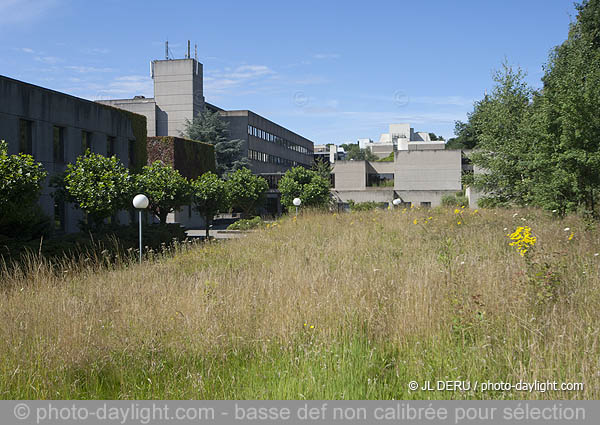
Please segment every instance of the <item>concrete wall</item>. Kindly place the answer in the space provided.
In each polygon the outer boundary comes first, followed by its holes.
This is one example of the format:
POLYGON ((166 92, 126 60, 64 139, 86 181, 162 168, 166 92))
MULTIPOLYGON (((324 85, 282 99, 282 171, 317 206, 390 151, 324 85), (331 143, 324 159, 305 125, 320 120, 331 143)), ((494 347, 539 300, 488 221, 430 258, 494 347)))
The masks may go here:
POLYGON ((395 177, 395 182, 394 189, 398 191, 428 190, 457 191, 461 190, 461 151, 456 151, 434 150, 432 151, 397 151, 396 156, 394 173, 395 177))
POLYGON ((202 65, 194 59, 179 59, 175 60, 156 60, 152 62, 152 74, 154 81, 154 99, 159 109, 156 120, 156 136, 179 136, 184 129, 184 123, 186 119, 191 120, 199 113, 204 110, 203 81, 203 74, 202 65))
MULTIPOLYGON (((10 154, 19 153, 19 121, 23 119, 30 121, 32 130, 32 153, 37 162, 41 162, 49 176, 43 188, 40 203, 43 210, 50 218, 54 218, 54 203, 48 183, 50 176, 64 171, 67 163, 76 161, 77 157, 83 153, 82 131, 91 134, 91 151, 107 155, 107 140, 109 136, 115 138, 115 153, 125 166, 129 166, 129 143, 135 139, 129 118, 118 111, 89 101, 5 77, 0 75, 0 139, 6 140, 10 154), (53 154, 53 126, 63 127, 64 139, 64 162, 55 162, 53 154)), ((65 232, 78 231, 77 224, 83 217, 81 211, 74 209, 72 205, 65 205, 65 232)), ((127 223, 128 215, 125 211, 118 217, 127 223)))
POLYGON ((337 161, 333 168, 333 172, 335 175, 335 190, 366 190, 367 168, 367 161, 337 161))
POLYGON ((100 100, 96 102, 109 105, 145 116, 147 121, 147 133, 148 137, 152 137, 156 136, 156 124, 157 108, 154 99, 144 98, 139 99, 128 99, 100 100))

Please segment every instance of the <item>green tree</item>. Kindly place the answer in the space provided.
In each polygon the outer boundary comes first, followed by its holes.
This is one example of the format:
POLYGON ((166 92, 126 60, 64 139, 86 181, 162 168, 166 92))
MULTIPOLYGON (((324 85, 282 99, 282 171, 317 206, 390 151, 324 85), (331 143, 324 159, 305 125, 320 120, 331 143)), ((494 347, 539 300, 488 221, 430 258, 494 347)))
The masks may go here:
POLYGON ((476 121, 478 116, 477 113, 480 104, 480 101, 476 106, 475 111, 469 114, 468 115, 469 119, 466 123, 461 121, 455 121, 454 133, 456 137, 450 138, 446 144, 446 149, 474 149, 477 145, 477 135, 476 135, 474 122, 476 121))
POLYGON ((332 167, 330 162, 325 160, 321 158, 317 158, 314 162, 312 169, 314 171, 320 176, 327 181, 331 182, 332 167))
POLYGON ((91 225, 98 229, 103 225, 104 219, 111 217, 119 210, 129 208, 132 197, 132 179, 127 168, 123 166, 115 156, 108 158, 104 156, 87 151, 85 155, 78 157, 75 164, 68 164, 64 177, 59 189, 67 202, 71 202, 86 213, 91 221, 91 225))
POLYGON ((549 209, 559 209, 562 213, 581 208, 597 216, 597 206, 600 183, 600 116, 599 112, 600 98, 600 0, 589 0, 577 5, 578 14, 576 21, 571 24, 568 39, 551 53, 543 78, 543 91, 535 100, 535 109, 536 115, 532 121, 536 125, 535 132, 539 134, 536 145, 536 166, 542 171, 536 183, 535 199, 537 203, 549 209))
POLYGON ((47 175, 43 168, 41 163, 36 162, 32 156, 27 154, 9 155, 6 142, 2 140, 0 144, 0 234, 13 237, 29 238, 45 234, 48 230, 48 219, 42 215, 37 203, 43 183, 47 175))
POLYGON ((264 178, 252 174, 250 170, 246 168, 242 168, 237 170, 229 175, 226 181, 226 189, 229 199, 229 203, 232 207, 241 209, 245 217, 253 214, 256 210, 264 201, 264 196, 268 188, 268 183, 264 178))
POLYGON ((249 160, 243 153, 243 145, 244 141, 240 139, 230 139, 228 126, 227 122, 220 118, 219 113, 206 110, 199 114, 191 121, 187 119, 184 124, 184 130, 181 135, 190 139, 212 144, 215 148, 216 165, 218 175, 222 177, 238 169, 245 167, 249 167, 249 160))
POLYGON ((525 137, 532 111, 530 107, 532 92, 524 81, 525 73, 520 69, 514 69, 505 62, 501 71, 497 71, 494 76, 495 86, 491 94, 475 105, 476 119, 473 123, 478 141, 477 149, 469 156, 473 163, 487 172, 473 176, 473 185, 485 192, 487 197, 497 204, 513 204, 524 205, 531 201, 530 187, 531 183, 532 163, 531 151, 532 139, 525 137))
POLYGON ((141 173, 135 176, 135 186, 136 192, 145 194, 149 200, 149 210, 160 219, 160 224, 166 224, 167 215, 172 212, 179 210, 181 206, 189 203, 191 196, 191 186, 186 178, 182 176, 178 171, 160 161, 155 161, 150 165, 144 166, 141 173))
POLYGON ((329 187, 329 182, 314 171, 298 166, 287 171, 280 181, 278 187, 281 193, 281 203, 288 208, 293 208, 293 199, 297 197, 301 199, 303 206, 312 207, 325 207, 329 205, 331 198, 329 187))
POLYGON ((346 160, 360 160, 375 161, 378 159, 377 155, 373 154, 370 149, 361 149, 358 144, 342 144, 341 147, 345 149, 346 155, 346 160))
POLYGON ((192 182, 194 205, 195 208, 205 220, 206 238, 209 239, 209 229, 215 215, 220 211, 227 209, 228 205, 228 198, 224 181, 218 177, 215 173, 207 172, 202 175, 192 182))

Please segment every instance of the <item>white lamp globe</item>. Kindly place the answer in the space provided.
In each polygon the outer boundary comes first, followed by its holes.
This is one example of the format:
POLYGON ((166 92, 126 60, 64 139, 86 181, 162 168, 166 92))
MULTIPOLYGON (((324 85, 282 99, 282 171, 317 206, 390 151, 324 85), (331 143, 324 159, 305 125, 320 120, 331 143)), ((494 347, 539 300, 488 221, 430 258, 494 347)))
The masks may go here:
POLYGON ((299 198, 294 198, 293 201, 293 205, 297 207, 301 205, 301 199, 299 198))
POLYGON ((138 209, 145 209, 147 208, 149 204, 149 200, 146 196, 142 194, 137 194, 133 199, 133 206, 138 209))
POLYGON ((402 201, 398 198, 397 198, 392 201, 393 205, 398 206, 401 202, 402 201))

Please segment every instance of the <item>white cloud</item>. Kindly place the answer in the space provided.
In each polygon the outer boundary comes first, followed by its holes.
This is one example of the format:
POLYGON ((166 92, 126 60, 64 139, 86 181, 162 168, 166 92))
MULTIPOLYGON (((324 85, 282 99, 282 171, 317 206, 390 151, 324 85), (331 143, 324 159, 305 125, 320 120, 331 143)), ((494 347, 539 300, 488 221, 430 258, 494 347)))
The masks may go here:
POLYGON ((36 56, 34 60, 44 63, 53 65, 63 61, 61 60, 63 59, 53 56, 36 56))
POLYGON ((114 69, 106 67, 105 68, 101 68, 89 66, 67 66, 64 68, 72 70, 79 73, 96 73, 101 72, 99 73, 108 72, 112 72, 115 70, 114 69))
POLYGON ((342 56, 340 54, 334 53, 319 53, 312 56, 316 59, 338 59, 342 56))
POLYGON ((23 52, 32 54, 35 53, 33 49, 27 48, 22 48, 21 51, 23 51, 23 52))
POLYGON ((204 80, 204 87, 206 91, 216 93, 221 93, 240 86, 258 85, 264 83, 264 79, 274 79, 278 78, 277 73, 265 65, 241 65, 234 68, 227 67, 222 70, 212 70, 206 73, 204 80))
POLYGON ((81 51, 86 54, 93 55, 103 54, 107 54, 111 51, 109 49, 105 48, 85 48, 81 50, 81 51))

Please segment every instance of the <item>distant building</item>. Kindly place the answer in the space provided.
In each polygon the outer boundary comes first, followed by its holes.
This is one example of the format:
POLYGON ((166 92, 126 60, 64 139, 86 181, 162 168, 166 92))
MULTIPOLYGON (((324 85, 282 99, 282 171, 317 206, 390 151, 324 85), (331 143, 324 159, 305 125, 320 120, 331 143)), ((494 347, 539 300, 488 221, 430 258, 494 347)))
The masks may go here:
POLYGON ((314 161, 322 161, 327 163, 332 164, 339 160, 344 160, 346 154, 344 148, 333 144, 326 145, 314 145, 314 161))
POLYGON ((432 141, 428 132, 415 132, 413 128, 407 123, 402 124, 390 124, 388 133, 382 133, 378 142, 374 142, 369 139, 359 139, 359 146, 362 148, 370 149, 372 153, 381 158, 385 157, 396 151, 427 150, 436 150, 445 148, 445 141, 432 141))
POLYGON ((382 159, 394 151, 394 161, 339 161, 335 163, 333 170, 335 184, 332 193, 339 203, 343 204, 351 200, 358 202, 371 201, 389 203, 398 198, 404 205, 427 206, 438 206, 443 195, 452 194, 462 190, 462 172, 472 170, 472 168, 460 150, 445 150, 445 141, 431 141, 428 133, 421 132, 415 133, 409 124, 391 124, 389 133, 382 134, 378 143, 362 139, 363 145, 382 159))
MULTIPOLYGON (((0 139, 7 141, 9 154, 24 153, 32 154, 37 162, 41 162, 48 175, 40 196, 40 204, 44 212, 52 219, 57 232, 73 232, 78 230, 78 222, 84 218, 82 211, 54 199, 51 195, 53 190, 48 186, 49 177, 64 172, 67 163, 73 162, 88 149, 94 152, 109 156, 116 155, 125 166, 139 168, 146 163, 146 132, 135 134, 133 119, 145 120, 143 117, 79 98, 6 77, 0 75, 0 139)), ((129 223, 129 213, 124 211, 116 216, 121 223, 129 223)))

